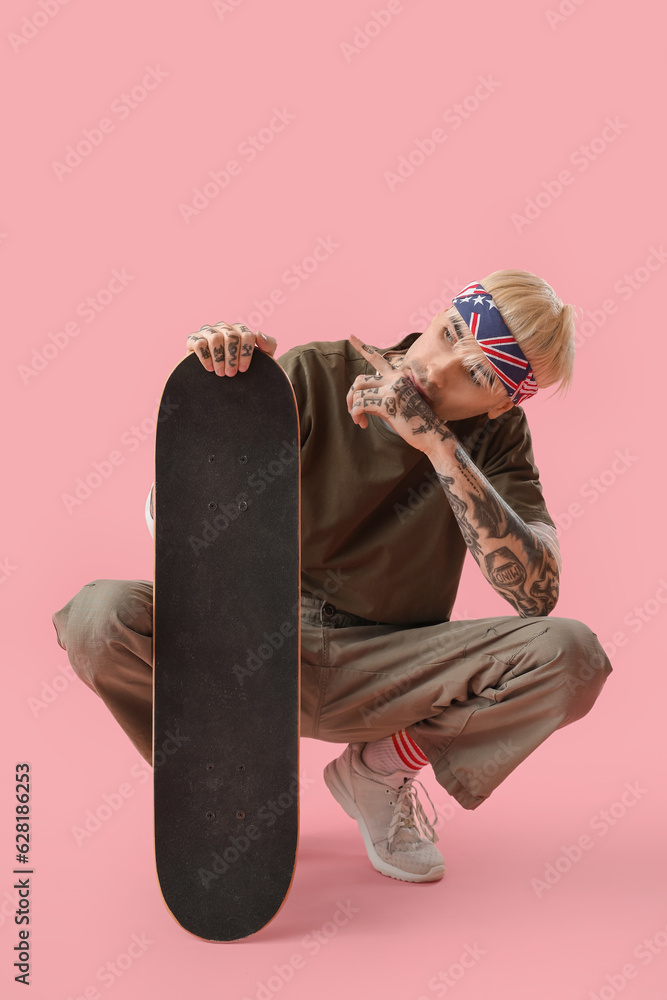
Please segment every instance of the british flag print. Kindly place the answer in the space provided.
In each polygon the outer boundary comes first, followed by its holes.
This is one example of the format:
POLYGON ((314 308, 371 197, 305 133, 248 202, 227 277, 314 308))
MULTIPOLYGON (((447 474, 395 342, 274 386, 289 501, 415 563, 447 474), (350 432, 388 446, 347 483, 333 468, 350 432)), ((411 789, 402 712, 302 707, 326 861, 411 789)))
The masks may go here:
POLYGON ((538 388, 530 364, 503 319, 490 293, 478 282, 471 282, 451 300, 486 355, 489 364, 503 384, 513 402, 518 404, 536 393, 538 388))

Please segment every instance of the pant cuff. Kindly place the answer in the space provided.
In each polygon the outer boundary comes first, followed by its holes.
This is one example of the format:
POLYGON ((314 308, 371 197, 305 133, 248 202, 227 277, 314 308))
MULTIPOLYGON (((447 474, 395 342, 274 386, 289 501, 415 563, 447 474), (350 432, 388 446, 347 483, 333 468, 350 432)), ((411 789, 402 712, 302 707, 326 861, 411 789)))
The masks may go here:
POLYGON ((422 735, 416 737, 414 733, 410 732, 411 737, 419 747, 428 759, 432 767, 437 781, 462 807, 468 810, 473 810, 487 800, 488 796, 476 796, 469 792, 450 769, 448 761, 445 756, 446 752, 437 747, 422 735))

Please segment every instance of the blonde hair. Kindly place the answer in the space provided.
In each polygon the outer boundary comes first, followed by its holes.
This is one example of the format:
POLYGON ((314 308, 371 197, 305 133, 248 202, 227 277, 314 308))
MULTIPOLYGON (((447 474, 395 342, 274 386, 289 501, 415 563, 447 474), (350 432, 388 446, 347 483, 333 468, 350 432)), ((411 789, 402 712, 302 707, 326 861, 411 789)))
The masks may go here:
MULTIPOLYGON (((574 356, 575 311, 572 305, 564 304, 548 283, 531 272, 520 270, 498 270, 481 279, 480 283, 492 296, 505 323, 521 348, 531 365, 538 387, 543 388, 559 382, 559 394, 568 390, 572 379, 574 356)), ((456 344, 465 368, 481 368, 490 388, 506 394, 504 386, 490 368, 483 351, 471 335, 456 308, 452 306, 445 313, 446 318, 451 320, 458 332, 466 334, 456 344)))

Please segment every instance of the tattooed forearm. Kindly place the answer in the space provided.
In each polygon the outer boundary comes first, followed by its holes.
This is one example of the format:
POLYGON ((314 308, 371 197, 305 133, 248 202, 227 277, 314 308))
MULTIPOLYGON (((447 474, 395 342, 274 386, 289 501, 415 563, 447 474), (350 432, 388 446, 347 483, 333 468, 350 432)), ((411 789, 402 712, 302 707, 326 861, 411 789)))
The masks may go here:
POLYGON ((479 542, 479 533, 466 517, 468 505, 451 489, 455 484, 455 479, 447 476, 436 471, 437 477, 444 489, 451 506, 456 517, 466 545, 479 565, 479 557, 484 553, 479 542))
POLYGON ((526 567, 509 547, 502 546, 485 556, 485 565, 488 578, 498 592, 514 603, 522 616, 531 616, 541 614, 537 603, 526 595, 525 586, 527 575, 526 567))
POLYGON ((456 446, 454 455, 461 473, 466 480, 474 495, 476 492, 478 496, 484 497, 484 491, 480 489, 479 483, 471 473, 469 469, 469 462, 468 457, 460 446, 456 446))
POLYGON ((465 543, 491 585, 525 617, 547 615, 552 611, 558 601, 558 567, 550 549, 510 507, 499 495, 461 447, 442 447, 438 456, 430 455, 437 475, 458 522, 465 543))

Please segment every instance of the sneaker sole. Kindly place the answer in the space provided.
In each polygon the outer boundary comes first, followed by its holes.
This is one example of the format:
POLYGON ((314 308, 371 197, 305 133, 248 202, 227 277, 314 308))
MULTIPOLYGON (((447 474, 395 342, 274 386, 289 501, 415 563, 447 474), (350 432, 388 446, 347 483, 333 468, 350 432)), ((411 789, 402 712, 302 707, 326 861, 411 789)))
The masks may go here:
POLYGON ((380 858, 375 849, 369 832, 362 815, 359 809, 342 782, 335 766, 336 761, 332 761, 324 769, 323 776, 329 791, 350 818, 354 819, 357 824, 366 848, 369 859, 373 867, 381 874, 399 880, 411 882, 422 882, 439 880, 445 875, 445 865, 438 865, 421 875, 404 871, 384 861, 380 858))

